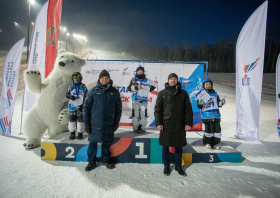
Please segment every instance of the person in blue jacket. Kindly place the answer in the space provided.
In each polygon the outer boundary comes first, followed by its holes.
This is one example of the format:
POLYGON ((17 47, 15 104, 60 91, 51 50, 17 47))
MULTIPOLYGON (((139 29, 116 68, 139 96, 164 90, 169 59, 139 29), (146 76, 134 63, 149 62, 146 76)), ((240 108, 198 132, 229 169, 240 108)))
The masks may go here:
POLYGON ((102 162, 109 170, 115 167, 110 161, 111 154, 109 149, 114 139, 114 132, 118 129, 122 111, 122 103, 120 97, 119 91, 112 86, 113 83, 108 72, 105 70, 101 70, 98 81, 96 86, 90 89, 85 100, 83 108, 83 116, 85 124, 85 131, 89 133, 88 137, 89 143, 87 154, 88 154, 88 164, 85 169, 85 171, 90 171, 94 169, 97 165, 96 166, 97 143, 102 142, 101 152, 102 154, 102 162))
POLYGON ((205 105, 204 103, 205 103, 202 99, 197 101, 197 106, 202 112, 201 117, 202 115, 202 120, 205 126, 205 132, 203 136, 203 143, 206 147, 208 149, 220 149, 220 145, 219 145, 221 138, 221 125, 220 127, 221 115, 219 109, 221 107, 225 104, 225 99, 220 100, 219 95, 215 91, 213 88, 213 83, 211 79, 209 78, 205 78, 202 83, 203 83, 203 87, 210 96, 212 98, 212 102, 209 103, 205 105))
POLYGON ((77 139, 82 140, 83 138, 83 134, 85 126, 83 120, 83 106, 86 95, 88 91, 86 87, 82 82, 83 77, 82 76, 79 72, 76 72, 71 75, 72 81, 73 79, 73 84, 70 85, 67 92, 66 93, 66 98, 69 99, 68 110, 69 108, 69 123, 68 127, 70 134, 69 139, 73 140, 74 138, 75 140, 75 133, 77 127, 77 132, 78 134, 77 139))

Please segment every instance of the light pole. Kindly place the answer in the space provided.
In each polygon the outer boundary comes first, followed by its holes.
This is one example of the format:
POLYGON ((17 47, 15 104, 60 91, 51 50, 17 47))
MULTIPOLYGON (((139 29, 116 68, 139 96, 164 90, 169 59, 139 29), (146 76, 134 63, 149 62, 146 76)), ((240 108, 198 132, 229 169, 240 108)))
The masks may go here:
POLYGON ((14 43, 16 43, 16 30, 17 22, 14 22, 14 26, 15 24, 14 29, 14 43))
POLYGON ((29 5, 28 20, 28 33, 27 38, 28 36, 27 41, 27 62, 28 64, 29 50, 29 35, 30 21, 30 4, 34 5, 35 1, 33 0, 28 0, 29 5))
POLYGON ((66 38, 66 52, 67 50, 67 46, 69 33, 67 33, 66 38))
POLYGON ((64 26, 63 31, 66 32, 67 28, 65 27, 64 26))

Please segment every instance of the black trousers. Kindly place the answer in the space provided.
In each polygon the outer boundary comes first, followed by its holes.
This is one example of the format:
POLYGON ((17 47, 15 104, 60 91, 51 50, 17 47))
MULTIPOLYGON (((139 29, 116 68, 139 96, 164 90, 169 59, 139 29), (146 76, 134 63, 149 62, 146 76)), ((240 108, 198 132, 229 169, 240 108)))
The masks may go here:
POLYGON ((204 122, 205 128, 205 132, 203 136, 203 143, 204 145, 209 144, 212 146, 213 146, 220 143, 221 137, 221 130, 220 121, 215 121, 211 122, 204 122))

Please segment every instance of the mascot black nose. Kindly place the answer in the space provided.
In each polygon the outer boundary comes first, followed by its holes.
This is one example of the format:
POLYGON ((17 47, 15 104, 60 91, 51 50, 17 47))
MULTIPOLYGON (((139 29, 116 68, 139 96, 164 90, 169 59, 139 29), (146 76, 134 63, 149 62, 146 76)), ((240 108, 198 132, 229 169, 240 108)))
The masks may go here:
POLYGON ((59 62, 60 67, 61 66, 65 66, 65 63, 61 62, 59 62))

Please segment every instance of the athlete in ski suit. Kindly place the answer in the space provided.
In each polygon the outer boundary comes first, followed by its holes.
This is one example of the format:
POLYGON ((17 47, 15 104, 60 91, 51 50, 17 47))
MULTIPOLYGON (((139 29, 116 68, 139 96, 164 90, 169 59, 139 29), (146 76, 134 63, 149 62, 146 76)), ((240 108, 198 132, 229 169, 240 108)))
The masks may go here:
POLYGON ((66 99, 70 99, 68 107, 69 109, 69 123, 68 128, 70 132, 70 136, 69 139, 74 139, 75 137, 75 131, 77 127, 78 136, 77 139, 81 140, 83 138, 83 134, 85 126, 83 120, 83 106, 86 95, 88 91, 86 87, 82 82, 83 77, 82 76, 79 72, 76 72, 71 75, 73 82, 73 84, 69 86, 68 90, 66 93, 66 99))
POLYGON ((213 83, 211 79, 207 78, 203 80, 203 87, 206 91, 211 97, 213 101, 205 105, 203 104, 206 103, 202 100, 198 100, 197 102, 197 106, 202 112, 202 120, 205 126, 205 132, 203 136, 203 144, 210 150, 212 146, 215 149, 220 149, 219 142, 220 144, 221 136, 221 125, 220 127, 221 115, 218 107, 222 107, 225 103, 225 99, 220 100, 219 95, 215 91, 213 88, 213 83))
POLYGON ((148 96, 149 92, 154 90, 156 87, 158 82, 157 81, 153 81, 147 78, 146 77, 144 73, 145 72, 144 68, 140 65, 136 70, 136 74, 134 78, 132 78, 128 87, 129 91, 133 92, 132 93, 132 106, 133 126, 133 132, 136 133, 145 133, 146 131, 147 119, 147 108, 148 96), (140 120, 139 118, 140 115, 140 120))

